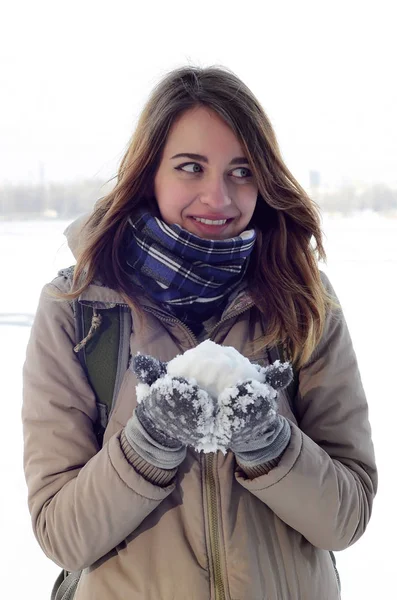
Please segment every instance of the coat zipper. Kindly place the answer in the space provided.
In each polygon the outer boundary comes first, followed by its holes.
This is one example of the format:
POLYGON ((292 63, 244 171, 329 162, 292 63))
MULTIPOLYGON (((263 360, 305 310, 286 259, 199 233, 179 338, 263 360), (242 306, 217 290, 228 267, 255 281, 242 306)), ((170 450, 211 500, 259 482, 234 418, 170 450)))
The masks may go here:
POLYGON ((204 479, 207 504, 209 528, 209 537, 210 545, 208 551, 209 560, 211 564, 214 578, 215 600, 226 600, 225 587, 223 582, 220 555, 219 516, 217 506, 217 496, 214 471, 214 465, 215 453, 204 454, 204 479))
MULTIPOLYGON (((217 506, 217 493, 215 479, 214 461, 216 456, 214 453, 204 454, 203 466, 204 464, 204 481, 208 515, 209 529, 209 544, 208 555, 214 578, 215 600, 226 600, 225 587, 222 576, 222 571, 220 555, 220 546, 219 523, 220 519, 217 506)), ((166 315, 162 312, 147 306, 143 306, 145 310, 153 314, 165 322, 178 323, 188 332, 192 340, 197 343, 197 339, 193 332, 182 322, 175 318, 166 315)), ((209 339, 219 326, 228 320, 241 314, 250 308, 252 304, 244 306, 242 309, 232 312, 219 322, 216 326, 209 334, 209 339)))
POLYGON ((242 314, 253 306, 253 303, 252 303, 245 306, 241 309, 236 310, 236 312, 232 311, 229 315, 228 313, 225 318, 218 322, 213 329, 209 332, 208 333, 208 338, 211 339, 215 331, 228 320, 242 314))
MULTIPOLYGON (((194 342, 197 343, 197 339, 195 335, 190 328, 177 318, 172 317, 165 313, 159 310, 153 308, 146 305, 143 305, 144 310, 152 314, 157 317, 164 322, 175 323, 179 324, 181 327, 187 331, 194 342)), ((251 303, 246 305, 242 308, 234 312, 233 311, 220 321, 216 325, 208 334, 208 339, 211 339, 214 332, 223 324, 230 319, 240 315, 253 306, 253 303, 251 303)))
MULTIPOLYGON (((209 532, 209 545, 208 554, 214 578, 215 600, 226 600, 225 587, 222 576, 222 571, 220 553, 220 537, 219 533, 220 525, 219 523, 220 519, 218 512, 217 495, 214 464, 215 457, 214 453, 204 454, 203 466, 204 464, 204 480, 208 514, 209 532)), ((197 343, 197 339, 193 332, 181 321, 151 307, 143 306, 144 310, 154 315, 164 322, 177 323, 187 331, 193 342, 197 343)), ((209 334, 209 339, 218 327, 228 320, 241 314, 250 308, 252 304, 244 306, 242 309, 232 312, 219 322, 216 326, 209 334)))
POLYGON ((155 308, 150 307, 146 305, 143 305, 143 309, 147 312, 154 315, 161 321, 171 323, 175 323, 179 324, 182 328, 186 330, 191 338, 192 343, 193 342, 192 346, 197 343, 198 340, 192 330, 181 321, 178 319, 168 315, 160 310, 156 310, 155 308))

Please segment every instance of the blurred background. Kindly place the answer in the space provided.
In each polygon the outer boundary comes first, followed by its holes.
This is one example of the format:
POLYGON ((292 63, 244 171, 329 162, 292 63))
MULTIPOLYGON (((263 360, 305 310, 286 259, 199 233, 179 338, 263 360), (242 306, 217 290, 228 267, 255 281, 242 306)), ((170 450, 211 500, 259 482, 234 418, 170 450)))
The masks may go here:
POLYGON ((372 520, 364 537, 348 550, 337 555, 345 600, 372 600, 375 594, 393 595, 394 541, 397 532, 393 516, 395 493, 393 440, 395 417, 395 384, 385 367, 395 360, 397 327, 395 315, 397 248, 397 117, 395 6, 394 1, 247 1, 155 2, 71 0, 67 2, 3 0, 0 7, 0 258, 3 285, 0 297, 0 352, 3 428, 0 438, 0 468, 5 480, 0 502, 2 541, 0 560, 11 597, 47 598, 59 569, 43 555, 31 531, 22 469, 21 370, 30 329, 42 285, 74 261, 61 234, 69 222, 88 209, 114 185, 114 178, 144 102, 154 85, 169 70, 187 63, 202 66, 221 64, 233 70, 255 93, 273 123, 285 161, 294 175, 321 207, 328 262, 320 267, 327 271, 342 303, 357 353, 367 394, 380 475, 380 486, 372 520))

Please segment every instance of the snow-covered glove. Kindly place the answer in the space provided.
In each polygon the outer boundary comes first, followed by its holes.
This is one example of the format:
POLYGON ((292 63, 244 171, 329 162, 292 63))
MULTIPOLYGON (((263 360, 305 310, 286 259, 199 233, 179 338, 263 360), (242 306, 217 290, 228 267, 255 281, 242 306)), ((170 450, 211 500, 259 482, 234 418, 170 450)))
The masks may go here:
POLYGON ((288 421, 278 413, 278 390, 287 387, 292 379, 293 373, 289 363, 276 362, 266 367, 257 366, 261 381, 250 379, 226 389, 219 395, 215 429, 218 437, 218 446, 223 450, 229 448, 239 457, 242 462, 250 466, 254 466, 277 458, 284 450, 290 440, 290 427, 288 421))
POLYGON ((177 452, 184 459, 186 452, 186 446, 192 446, 199 450, 204 439, 213 437, 214 419, 214 403, 208 393, 196 385, 194 381, 190 381, 182 377, 171 377, 166 370, 166 364, 150 356, 138 355, 133 358, 131 368, 136 374, 140 383, 137 387, 138 404, 131 419, 126 423, 125 434, 132 447, 144 458, 156 466, 161 466, 165 468, 173 468, 164 465, 164 459, 177 461, 177 452), (160 456, 152 457, 154 446, 156 449, 155 454, 160 456))

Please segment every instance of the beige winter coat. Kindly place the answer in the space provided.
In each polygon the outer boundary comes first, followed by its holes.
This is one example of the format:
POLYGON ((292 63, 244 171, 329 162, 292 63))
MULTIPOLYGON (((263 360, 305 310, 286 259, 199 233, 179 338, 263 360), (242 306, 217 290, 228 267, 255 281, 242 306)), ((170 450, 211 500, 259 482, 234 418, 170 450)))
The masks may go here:
MULTIPOLYGON (((32 331, 24 371, 24 393, 23 416, 25 447, 24 461, 34 533, 46 555, 68 571, 84 569, 74 600, 336 600, 339 596, 337 579, 328 550, 343 550, 359 539, 368 524, 377 484, 375 461, 365 397, 347 326, 341 314, 328 316, 324 336, 308 364, 300 372, 295 418, 283 393, 280 398, 280 413, 291 421, 292 438, 278 466, 265 475, 250 480, 237 468, 233 453, 201 455, 190 449, 173 483, 164 489, 148 482, 131 467, 120 447, 120 433, 136 406, 134 374, 127 370, 106 431, 102 450, 98 448, 93 429, 97 414, 94 396, 73 348, 77 342, 71 305, 48 296, 47 289, 66 290, 66 279, 59 277, 43 290, 32 331)), ((147 302, 148 326, 143 329, 132 325, 131 354, 141 351, 166 361, 196 344, 196 340, 180 322, 171 321, 147 302)), ((216 343, 231 345, 254 361, 264 360, 264 352, 254 347, 263 332, 254 308, 230 308, 210 335, 216 343), (248 351, 253 341, 254 352, 248 351)), ((112 289, 92 285, 82 296, 81 301, 105 304, 123 301, 112 289)), ((133 324, 140 318, 133 313, 133 324)), ((332 288, 324 275, 327 288, 332 288)))

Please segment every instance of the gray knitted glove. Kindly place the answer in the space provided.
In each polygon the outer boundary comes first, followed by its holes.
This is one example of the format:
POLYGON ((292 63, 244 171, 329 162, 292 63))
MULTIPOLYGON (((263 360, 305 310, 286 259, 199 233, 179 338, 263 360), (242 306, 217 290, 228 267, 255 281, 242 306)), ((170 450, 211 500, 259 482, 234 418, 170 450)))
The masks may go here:
POLYGON ((292 381, 292 370, 289 364, 277 362, 265 368, 258 366, 258 370, 262 381, 248 380, 224 390, 218 397, 218 411, 216 417, 216 429, 218 436, 218 445, 223 448, 230 448, 244 463, 254 466, 277 458, 285 448, 290 438, 290 429, 288 421, 278 414, 278 406, 277 402, 278 390, 286 387, 292 381))
POLYGON ((199 448, 202 441, 207 437, 211 437, 214 425, 214 403, 208 393, 183 377, 173 377, 166 373, 166 364, 150 356, 138 355, 134 358, 131 366, 141 384, 141 399, 135 411, 136 418, 147 432, 157 443, 168 448, 179 448, 183 445, 199 448))

